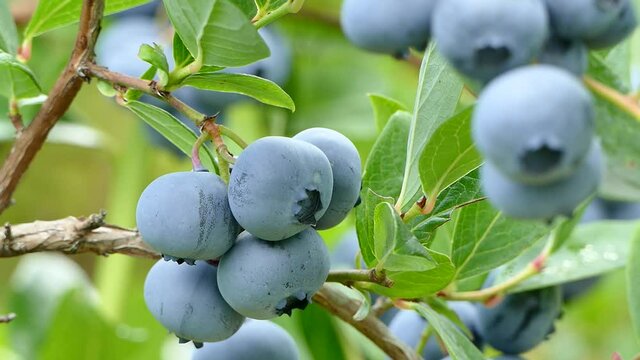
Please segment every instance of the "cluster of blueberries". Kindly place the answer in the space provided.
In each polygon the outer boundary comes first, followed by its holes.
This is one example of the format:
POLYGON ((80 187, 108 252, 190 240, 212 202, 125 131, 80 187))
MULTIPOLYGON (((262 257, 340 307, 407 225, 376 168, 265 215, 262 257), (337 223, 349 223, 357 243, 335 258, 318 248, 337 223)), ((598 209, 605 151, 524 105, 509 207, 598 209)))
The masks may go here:
POLYGON ((606 1, 594 0, 559 1, 553 0, 428 0, 409 0, 400 5, 391 0, 347 0, 343 3, 341 22, 346 36, 355 44, 365 49, 402 56, 411 48, 423 49, 432 37, 439 51, 461 74, 482 86, 473 116, 473 137, 486 162, 481 171, 483 190, 493 205, 511 217, 529 219, 549 219, 559 215, 568 215, 599 186, 602 170, 600 149, 594 137, 594 117, 593 100, 578 78, 587 70, 588 50, 611 47, 630 35, 637 25, 634 8, 629 0, 606 1))
POLYGON ((305 308, 327 278, 330 265, 328 250, 317 230, 330 228, 341 222, 358 201, 361 177, 361 161, 357 150, 350 140, 338 132, 323 128, 313 128, 301 132, 292 138, 271 136, 259 139, 248 146, 238 157, 232 169, 228 186, 217 174, 204 171, 170 173, 156 179, 141 193, 136 210, 137 226, 144 241, 165 257, 152 267, 145 280, 144 295, 147 306, 156 319, 183 341, 193 341, 198 347, 204 342, 219 342, 232 336, 247 318, 265 320, 305 308))

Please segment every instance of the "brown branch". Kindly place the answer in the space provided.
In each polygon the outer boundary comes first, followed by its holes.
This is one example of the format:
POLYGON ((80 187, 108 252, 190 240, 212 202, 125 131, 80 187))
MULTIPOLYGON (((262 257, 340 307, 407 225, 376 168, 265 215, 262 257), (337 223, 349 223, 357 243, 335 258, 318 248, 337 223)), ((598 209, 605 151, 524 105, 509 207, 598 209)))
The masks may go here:
POLYGON ((82 9, 78 34, 75 45, 69 62, 51 90, 49 96, 31 123, 18 137, 0 171, 0 213, 6 209, 11 203, 11 198, 20 180, 46 139, 49 132, 67 110, 80 89, 84 80, 83 76, 77 71, 79 66, 92 61, 94 57, 94 47, 99 31, 104 5, 104 0, 85 0, 82 9))
POLYGON ((111 225, 104 224, 105 212, 84 218, 68 217, 63 219, 51 221, 38 221, 31 223, 12 225, 6 224, 0 235, 0 257, 13 257, 35 252, 52 251, 61 252, 66 254, 93 253, 100 255, 107 255, 116 253, 145 258, 159 258, 160 255, 148 247, 142 240, 137 231, 126 229, 111 225))
POLYGON ((363 321, 357 321, 353 319, 353 315, 357 312, 360 306, 359 302, 345 296, 331 284, 325 284, 313 297, 314 302, 351 325, 371 340, 394 360, 418 360, 422 358, 411 348, 396 338, 389 330, 386 325, 379 320, 372 312, 363 321))

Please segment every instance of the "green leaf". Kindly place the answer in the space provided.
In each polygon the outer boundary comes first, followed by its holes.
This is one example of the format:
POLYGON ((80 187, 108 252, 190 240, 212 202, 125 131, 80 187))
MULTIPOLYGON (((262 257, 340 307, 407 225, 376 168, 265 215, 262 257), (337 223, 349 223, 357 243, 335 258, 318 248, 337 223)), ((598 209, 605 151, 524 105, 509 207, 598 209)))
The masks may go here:
POLYGON ((194 61, 193 57, 185 46, 180 37, 178 33, 175 33, 173 39, 173 44, 172 48, 175 65, 176 68, 182 68, 194 61))
POLYGON ((442 191, 481 165, 483 159, 476 149, 471 134, 471 116, 474 108, 468 108, 445 122, 434 132, 430 140, 424 149, 420 158, 419 168, 423 191, 427 198, 432 200, 431 204, 435 205, 435 200, 442 191))
POLYGON ((395 210, 392 205, 386 202, 382 202, 375 207, 374 222, 374 249, 377 263, 375 264, 377 268, 392 272, 420 272, 427 271, 434 268, 434 262, 427 250, 422 246, 404 224, 395 210))
MULTIPOLYGON (((162 109, 139 101, 129 101, 127 106, 131 111, 166 138, 185 154, 190 157, 193 146, 197 138, 196 134, 184 124, 169 113, 162 109)), ((203 146, 200 150, 200 157, 204 166, 211 171, 216 171, 215 159, 209 147, 203 146)))
POLYGON ((630 315, 636 335, 636 339, 640 340, 640 301, 637 300, 640 299, 640 277, 637 275, 640 274, 640 237, 637 233, 631 244, 631 248, 629 254, 629 258, 626 270, 627 284, 627 292, 630 315))
POLYGON ((460 207, 467 206, 480 201, 484 199, 480 186, 479 171, 474 170, 441 192, 437 199, 433 211, 427 216, 418 216, 409 223, 412 227, 412 231, 416 236, 420 242, 430 246, 433 234, 436 229, 450 221, 451 217, 452 211, 460 207))
POLYGON ((383 131, 379 136, 368 157, 364 169, 362 184, 363 190, 361 194, 362 204, 356 208, 356 227, 364 261, 368 266, 374 262, 373 247, 373 220, 375 208, 382 201, 393 203, 394 197, 399 194, 402 180, 406 150, 406 145, 411 115, 405 112, 398 112, 392 117, 383 131))
POLYGON ((393 286, 389 288, 375 284, 367 284, 367 290, 393 298, 418 298, 431 295, 449 285, 453 278, 455 269, 450 259, 446 255, 427 249, 430 256, 434 261, 436 265, 433 269, 425 271, 409 271, 403 272, 387 271, 386 276, 393 281, 393 286))
POLYGON ((405 157, 411 117, 409 113, 400 111, 394 114, 376 141, 367 159, 364 170, 363 177, 363 189, 369 189, 381 195, 396 198, 400 193, 402 182, 402 174, 405 164, 405 157))
POLYGON ((547 227, 537 222, 516 220, 505 217, 487 202, 482 201, 463 208, 455 215, 452 250, 452 260, 456 267, 456 279, 462 279, 482 274, 508 262, 517 257, 533 245, 542 237, 548 234, 547 227))
MULTIPOLYGON (((79 21, 82 7, 82 0, 40 0, 36 9, 24 33, 24 38, 28 41, 37 36, 51 30, 75 23, 79 21)), ((106 0, 104 14, 107 15, 118 12, 149 2, 151 0, 106 0)))
POLYGON ((165 0, 164 4, 170 19, 185 46, 195 59, 201 56, 204 65, 215 65, 229 67, 246 65, 269 56, 269 49, 247 17, 239 8, 228 0, 213 0, 209 1, 191 0, 165 0))
POLYGON ((12 16, 7 0, 0 0, 0 50, 15 55, 17 51, 18 45, 18 36, 15 23, 12 16))
POLYGON ((142 60, 150 64, 158 70, 159 79, 159 83, 162 87, 167 84, 168 80, 169 67, 167 59, 162 47, 154 43, 153 46, 146 44, 142 44, 139 50, 138 57, 142 60))
POLYGON ((425 318, 445 344, 450 357, 454 360, 481 360, 485 359, 482 353, 478 350, 464 333, 450 320, 445 316, 424 305, 416 305, 415 309, 419 314, 425 318))
POLYGON ((555 236, 553 247, 551 249, 552 253, 562 247, 569 238, 574 230, 576 226, 578 226, 584 213, 586 209, 593 199, 592 197, 585 201, 575 210, 573 215, 571 219, 562 220, 557 229, 554 230, 555 236))
MULTIPOLYGON (((619 221, 601 221, 578 226, 567 241, 564 246, 550 256, 542 272, 532 277, 510 290, 510 292, 517 292, 541 288, 591 277, 618 269, 626 265, 631 248, 631 242, 638 240, 640 226, 639 222, 619 221)), ((505 267, 496 281, 507 278, 518 272, 533 260, 544 245, 542 241, 538 247, 505 267)))
POLYGON ((375 251, 374 222, 376 207, 383 202, 393 204, 393 198, 380 196, 372 190, 367 187, 361 195, 363 201, 357 209, 356 229, 358 234, 359 246, 361 250, 362 258, 368 267, 374 266, 376 263, 375 251))
POLYGON ((161 342, 141 341, 130 334, 125 335, 127 330, 131 331, 136 329, 129 328, 124 325, 117 331, 115 326, 107 321, 104 316, 90 300, 81 292, 77 290, 71 290, 62 298, 56 314, 51 323, 49 331, 37 358, 43 360, 74 359, 81 359, 89 357, 96 360, 121 359, 134 359, 143 357, 158 358, 160 354, 161 342))
MULTIPOLYGON (((603 149, 607 156, 607 173, 603 187, 602 192, 611 197, 640 200, 640 167, 637 160, 640 156, 640 146, 636 135, 640 133, 640 122, 636 119, 600 96, 594 95, 596 114, 596 130, 600 138, 603 149)), ((623 93, 629 92, 622 80, 615 75, 598 55, 592 54, 590 58, 590 65, 588 74, 595 79, 623 93)))
POLYGON ((253 18, 257 11, 257 7, 255 1, 247 0, 230 0, 233 4, 237 6, 248 18, 253 18))
MULTIPOLYGON (((276 84, 269 80, 252 75, 208 72, 194 74, 186 78, 181 84, 205 90, 236 93, 247 95, 263 103, 285 108, 294 111, 296 106, 290 96, 276 84)), ((214 93, 210 96, 216 96, 214 93)))
POLYGON ((399 102, 383 95, 375 94, 368 94, 371 103, 374 111, 375 124, 379 132, 382 132, 388 122, 392 116, 394 114, 398 111, 407 111, 406 107, 399 102))
POLYGON ((23 98, 30 98, 38 96, 42 93, 41 89, 34 75, 28 67, 17 60, 11 54, 1 51, 0 52, 0 94, 8 98, 14 97, 18 99, 23 98))
POLYGON ((420 189, 420 180, 418 168, 421 154, 435 132, 443 123, 453 115, 457 105, 463 89, 463 83, 448 63, 436 50, 434 43, 432 42, 426 52, 421 67, 415 106, 410 130, 408 148, 401 195, 399 197, 399 202, 403 210, 410 206, 415 199, 420 189))

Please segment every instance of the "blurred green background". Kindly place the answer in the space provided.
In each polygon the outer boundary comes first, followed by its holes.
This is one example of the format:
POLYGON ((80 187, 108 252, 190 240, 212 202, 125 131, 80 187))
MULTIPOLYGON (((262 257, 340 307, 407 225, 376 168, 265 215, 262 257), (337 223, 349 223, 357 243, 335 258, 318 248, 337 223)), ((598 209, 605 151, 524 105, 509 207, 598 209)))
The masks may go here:
MULTIPOLYGON (((66 257, 50 254, 36 254, 20 258, 0 260, 0 314, 14 312, 19 316, 11 324, 0 324, 0 359, 181 359, 190 357, 191 345, 181 345, 147 313, 142 296, 144 276, 153 261, 115 255, 108 258, 85 255, 66 257)), ((107 222, 129 227, 135 227, 135 206, 142 189, 155 178, 168 172, 189 170, 189 161, 165 149, 152 146, 140 120, 98 92, 94 83, 84 87, 68 113, 56 129, 26 174, 14 196, 17 203, 0 216, 0 222, 18 223, 87 215, 107 209, 107 222)), ((279 21, 278 25, 294 52, 292 77, 284 88, 296 102, 297 110, 294 114, 246 100, 233 106, 224 113, 227 124, 250 141, 266 135, 291 135, 308 127, 325 126, 342 132, 356 143, 364 160, 377 134, 367 93, 378 93, 397 99, 411 109, 419 71, 415 64, 357 50, 345 41, 336 23, 340 0, 308 0, 303 11, 279 21)), ((525 357, 529 359, 593 360, 609 359, 616 350, 629 360, 640 348, 634 337, 628 315, 623 272, 608 275, 586 296, 566 306, 564 315, 551 339, 525 357)), ((315 305, 306 311, 276 321, 292 333, 306 358, 319 360, 381 358, 381 354, 347 326, 330 317, 315 305)), ((49 89, 64 66, 73 44, 76 27, 70 26, 35 39, 32 59, 29 64, 45 89, 49 89)), ((0 156, 5 157, 11 146, 13 130, 6 116, 6 101, 0 101, 0 156)), ((330 248, 353 226, 351 219, 337 228, 322 234, 330 248)), ((12 3, 18 9, 30 9, 32 0, 17 0, 12 3)), ((35 107, 24 110, 25 120, 38 111, 35 107)))

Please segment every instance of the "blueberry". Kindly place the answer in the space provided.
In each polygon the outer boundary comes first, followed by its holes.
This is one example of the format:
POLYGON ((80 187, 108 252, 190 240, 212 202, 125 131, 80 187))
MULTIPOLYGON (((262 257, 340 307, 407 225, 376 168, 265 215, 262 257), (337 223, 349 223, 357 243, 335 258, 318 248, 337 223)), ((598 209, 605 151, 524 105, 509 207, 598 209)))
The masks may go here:
MULTIPOLYGON (((112 26, 106 27, 99 38, 96 48, 97 59, 98 63, 114 71, 137 77, 141 75, 149 69, 150 65, 138 58, 139 47, 143 44, 163 43, 158 35, 159 29, 154 20, 145 16, 133 16, 119 19, 112 26)), ((165 46, 165 53, 169 58, 171 54, 170 49, 165 46)))
POLYGON ((492 307, 487 307, 483 305, 478 305, 479 312, 479 333, 486 342, 494 348, 508 354, 519 354, 532 349, 548 337, 554 330, 554 323, 561 313, 561 290, 559 286, 555 286, 536 290, 506 295, 499 304, 492 307))
POLYGON ((580 218, 581 223, 588 223, 607 219, 608 215, 607 207, 605 201, 599 198, 595 198, 587 207, 584 212, 581 219, 580 218))
POLYGON ((585 40, 597 36, 610 27, 616 20, 626 0, 574 0, 570 1, 544 0, 548 10, 553 32, 559 36, 567 39, 578 40, 585 40))
MULTIPOLYGON (((422 334, 428 324, 426 320, 414 311, 402 310, 396 315, 389 325, 389 329, 396 337, 410 346, 414 347, 418 345, 422 334)), ((478 316, 478 309, 472 304, 468 302, 450 302, 449 307, 457 314, 460 319, 471 332, 473 336, 473 341, 475 346, 482 348, 483 342, 478 332, 479 319, 478 316)), ((425 359, 442 359, 445 355, 442 351, 438 342, 434 334, 428 341, 421 356, 425 359)))
POLYGON ((251 144, 239 155, 230 178, 229 187, 229 200, 231 209, 235 217, 243 228, 261 239, 275 241, 285 239, 310 227, 315 226, 325 213, 331 201, 333 182, 331 164, 322 151, 315 146, 303 141, 282 137, 271 136, 260 139, 251 144))
POLYGON ((274 318, 283 314, 290 314, 295 309, 304 309, 309 303, 311 298, 320 288, 328 276, 330 262, 328 252, 322 239, 314 229, 308 229, 285 240, 277 242, 262 240, 246 232, 240 235, 234 247, 220 259, 218 274, 218 283, 223 297, 235 310, 247 317, 261 320, 274 318))
POLYGON ((542 52, 538 58, 539 62, 543 64, 553 65, 564 69, 578 76, 582 75, 586 72, 588 65, 588 50, 585 44, 580 41, 567 40, 553 36, 547 42, 542 52))
POLYGON ((589 149, 594 131, 594 113, 591 95, 575 77, 561 69, 547 65, 532 65, 508 72, 497 78, 480 94, 473 117, 473 137, 481 153, 499 170, 512 179, 533 184, 543 184, 566 177, 574 171, 589 149))
POLYGON ((220 294, 216 280, 216 268, 204 262, 198 262, 193 266, 181 266, 175 263, 160 260, 151 269, 146 278, 144 286, 144 297, 147 307, 152 314, 164 327, 184 341, 189 339, 195 343, 220 341, 228 338, 236 332, 244 322, 245 318, 233 310, 224 300, 220 294))
POLYGON ((579 297, 583 295, 593 288, 600 280, 600 276, 592 277, 561 284, 563 299, 564 302, 568 302, 574 300, 579 297))
MULTIPOLYGON (((524 360, 524 358, 523 358, 518 355, 505 355, 507 354, 492 358, 488 359, 491 360, 524 360)), ((451 357, 447 356, 446 358, 440 359, 443 360, 452 360, 451 357)))
POLYGON ((541 0, 486 0, 482 1, 472 0, 449 0, 437 2, 433 16, 432 33, 441 53, 463 74, 482 82, 486 82, 506 71, 530 63, 540 52, 548 35, 548 20, 546 10, 541 0))
POLYGON ((632 3, 628 0, 621 0, 623 6, 615 21, 608 26, 601 32, 585 39, 587 46, 593 49, 599 49, 611 47, 619 43, 629 36, 634 31, 637 26, 637 17, 632 3))
POLYGON ((619 201, 606 200, 604 203, 606 208, 607 214, 609 219, 616 220, 636 220, 640 219, 640 203, 634 202, 619 201))
POLYGON ((291 336, 283 329, 279 326, 269 321, 250 320, 243 325, 238 332, 228 339, 220 342, 204 344, 204 347, 193 352, 192 360, 252 360, 256 359, 267 360, 298 360, 300 357, 296 344, 291 336))
POLYGON ((402 56, 408 53, 409 48, 425 49, 429 38, 432 13, 436 0, 405 0, 401 2, 394 0, 345 0, 342 6, 340 22, 345 35, 350 42, 359 47, 370 51, 391 54, 397 56, 402 56))
POLYGON ((117 18, 138 17, 147 17, 152 18, 156 16, 159 9, 162 5, 162 1, 158 0, 154 0, 152 1, 132 8, 119 13, 115 14, 117 18))
POLYGON ((543 185, 529 185, 516 182, 505 176, 490 163, 486 163, 481 169, 481 185, 490 202, 507 216, 525 219, 550 219, 558 215, 570 216, 578 205, 597 190, 601 177, 601 158, 599 146, 594 146, 587 157, 570 177, 543 185))
POLYGON ((137 204, 136 215, 137 226, 144 241, 157 251, 170 257, 189 260, 198 259, 206 260, 219 258, 232 246, 240 229, 229 208, 225 183, 216 175, 208 172, 179 172, 164 175, 153 181, 143 192, 137 204))
POLYGON ((359 196, 361 184, 361 159, 355 146, 348 138, 336 131, 324 128, 312 128, 303 131, 294 136, 293 139, 304 141, 314 145, 320 149, 327 157, 331 165, 333 177, 333 184, 332 197, 325 213, 318 221, 316 225, 316 229, 327 229, 335 226, 344 220, 350 211, 354 206, 359 196))

